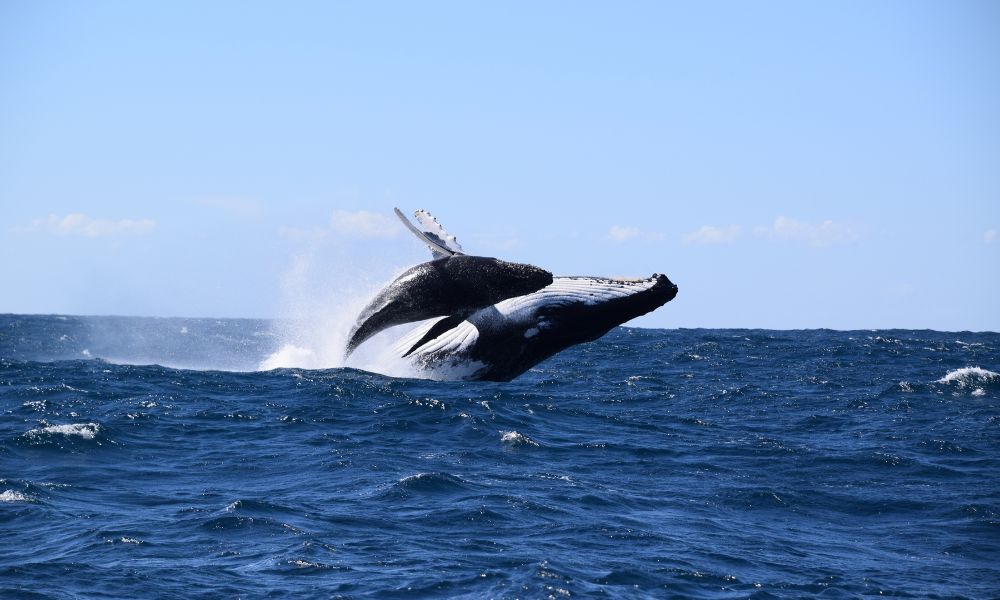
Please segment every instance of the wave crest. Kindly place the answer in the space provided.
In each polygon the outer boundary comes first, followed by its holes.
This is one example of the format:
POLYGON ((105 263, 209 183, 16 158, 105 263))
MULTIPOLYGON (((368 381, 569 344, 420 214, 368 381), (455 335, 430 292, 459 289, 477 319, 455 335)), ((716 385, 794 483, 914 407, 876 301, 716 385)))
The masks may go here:
POLYGON ((980 367, 964 367, 962 368, 950 371, 942 378, 936 383, 949 384, 955 383, 959 388, 988 385, 993 385, 1000 384, 1000 374, 980 367))
POLYGON ((48 425, 40 428, 29 430, 25 435, 29 437, 35 438, 46 435, 54 435, 77 436, 83 439, 90 440, 96 437, 101 428, 99 424, 91 422, 92 423, 79 423, 55 425, 48 425))
POLYGON ((30 502, 35 501, 31 497, 14 490, 6 490, 0 494, 0 503, 30 502))

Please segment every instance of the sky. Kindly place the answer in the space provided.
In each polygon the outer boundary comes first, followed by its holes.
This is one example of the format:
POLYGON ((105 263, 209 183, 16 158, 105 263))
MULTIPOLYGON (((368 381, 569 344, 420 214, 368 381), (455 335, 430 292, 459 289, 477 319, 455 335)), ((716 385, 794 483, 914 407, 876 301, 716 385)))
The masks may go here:
POLYGON ((470 253, 535 264, 560 275, 669 276, 681 289, 675 301, 631 324, 645 327, 900 328, 1000 331, 1000 3, 990 1, 696 2, 94 2, 0 0, 0 312, 209 317, 284 317, 304 292, 316 300, 368 291, 430 255, 393 219, 392 208, 430 210, 470 253))

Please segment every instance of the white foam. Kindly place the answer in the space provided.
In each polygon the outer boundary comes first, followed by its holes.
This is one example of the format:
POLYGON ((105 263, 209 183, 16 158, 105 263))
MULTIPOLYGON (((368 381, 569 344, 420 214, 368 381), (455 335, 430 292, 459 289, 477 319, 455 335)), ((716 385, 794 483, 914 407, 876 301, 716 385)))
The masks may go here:
POLYGON ((936 382, 947 384, 956 383, 959 387, 963 387, 995 382, 1000 380, 1000 374, 978 367, 965 367, 950 371, 942 378, 936 382))
POLYGON ((33 436, 37 436, 45 434, 57 434, 69 436, 78 436, 84 439, 94 439, 100 429, 100 425, 96 423, 76 423, 72 424, 50 425, 42 428, 29 430, 26 435, 33 436))
POLYGON ((298 560, 292 560, 287 563, 289 565, 301 568, 320 568, 322 565, 319 563, 314 563, 302 560, 296 559, 298 560))
POLYGON ((4 503, 25 502, 30 502, 34 500, 32 498, 14 490, 6 490, 0 494, 0 502, 4 503))
POLYGON ((260 363, 259 369, 265 371, 282 368, 318 368, 311 365, 315 364, 316 355, 311 349, 299 347, 292 344, 285 344, 277 351, 270 355, 260 363))
POLYGON ((539 444, 527 436, 516 431, 501 431, 501 442, 507 444, 517 446, 534 446, 538 448, 539 444))

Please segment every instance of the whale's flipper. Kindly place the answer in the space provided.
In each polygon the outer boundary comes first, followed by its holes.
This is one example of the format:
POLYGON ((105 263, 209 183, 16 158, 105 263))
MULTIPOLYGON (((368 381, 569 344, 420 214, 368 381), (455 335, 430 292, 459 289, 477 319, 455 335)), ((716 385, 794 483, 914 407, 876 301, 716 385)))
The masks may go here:
POLYGON ((411 344, 407 344, 410 348, 403 353, 401 357, 406 357, 429 341, 439 337, 441 334, 454 328, 464 321, 473 311, 466 311, 461 313, 443 318, 434 323, 432 327, 425 332, 417 341, 411 344))
POLYGON ((456 254, 464 254, 464 250, 455 236, 448 234, 438 220, 425 210, 422 209, 415 211, 414 215, 424 233, 456 254))
POLYGON ((411 232, 427 245, 435 259, 464 254, 463 250, 456 237, 448 234, 431 214, 423 210, 417 210, 414 215, 421 227, 414 226, 398 208, 394 208, 395 214, 411 232))

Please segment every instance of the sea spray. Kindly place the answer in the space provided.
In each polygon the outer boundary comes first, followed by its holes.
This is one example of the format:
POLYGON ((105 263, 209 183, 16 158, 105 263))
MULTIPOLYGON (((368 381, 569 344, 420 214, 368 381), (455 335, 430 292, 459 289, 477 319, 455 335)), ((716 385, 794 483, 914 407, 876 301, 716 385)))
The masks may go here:
POLYGON ((278 344, 278 348, 258 364, 259 371, 281 368, 321 369, 349 367, 395 376, 417 376, 406 363, 392 352, 393 340, 399 336, 401 329, 414 328, 414 323, 389 329, 371 338, 345 361, 345 348, 349 333, 360 312, 376 293, 412 265, 378 257, 369 257, 363 260, 319 259, 315 251, 296 256, 282 282, 283 306, 281 312, 285 318, 275 321, 274 331, 278 344))

